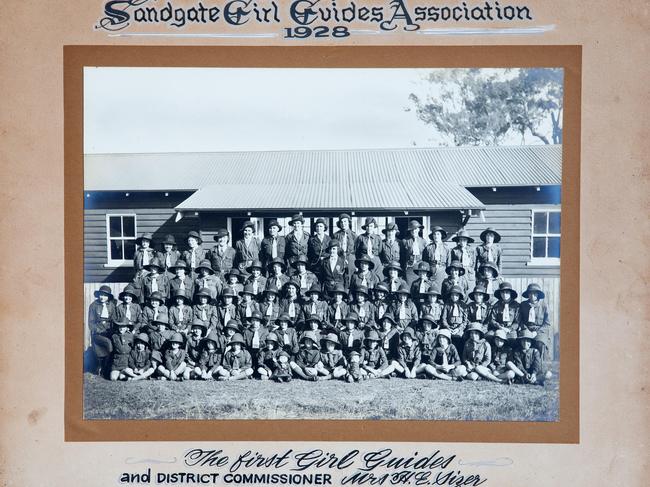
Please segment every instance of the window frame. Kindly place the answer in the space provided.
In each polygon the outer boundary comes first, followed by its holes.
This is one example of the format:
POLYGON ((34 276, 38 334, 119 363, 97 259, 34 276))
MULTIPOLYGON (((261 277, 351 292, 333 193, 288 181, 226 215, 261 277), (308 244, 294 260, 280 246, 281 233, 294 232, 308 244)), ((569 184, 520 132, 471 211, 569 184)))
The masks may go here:
POLYGON ((111 241, 114 240, 137 240, 138 236, 137 219, 137 215, 134 213, 106 213, 106 263, 104 267, 108 268, 129 267, 133 267, 133 259, 111 259, 111 241), (123 217, 133 217, 134 221, 134 237, 124 237, 124 234, 120 237, 110 237, 110 217, 121 217, 121 229, 123 233, 123 217))
POLYGON ((546 243, 546 255, 548 255, 548 237, 557 237, 561 239, 561 234, 562 230, 561 225, 561 208, 539 208, 535 209, 531 209, 531 223, 530 246, 530 259, 527 265, 536 266, 560 266, 561 257, 533 257, 534 245, 534 237, 543 237, 547 238, 546 243), (551 213, 560 213, 560 233, 548 233, 548 215, 551 213), (535 215, 539 213, 543 213, 547 214, 547 227, 545 233, 535 233, 535 215))

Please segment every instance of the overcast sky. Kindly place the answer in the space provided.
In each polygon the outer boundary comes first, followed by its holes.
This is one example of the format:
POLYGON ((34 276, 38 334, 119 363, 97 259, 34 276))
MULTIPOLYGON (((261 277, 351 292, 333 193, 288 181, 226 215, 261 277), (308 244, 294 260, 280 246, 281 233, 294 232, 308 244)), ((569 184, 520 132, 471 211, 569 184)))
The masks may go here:
POLYGON ((418 119, 408 98, 410 93, 430 93, 430 85, 421 79, 429 70, 418 69, 277 69, 219 68, 90 68, 84 71, 84 153, 282 150, 423 147, 440 145, 444 139, 418 119))

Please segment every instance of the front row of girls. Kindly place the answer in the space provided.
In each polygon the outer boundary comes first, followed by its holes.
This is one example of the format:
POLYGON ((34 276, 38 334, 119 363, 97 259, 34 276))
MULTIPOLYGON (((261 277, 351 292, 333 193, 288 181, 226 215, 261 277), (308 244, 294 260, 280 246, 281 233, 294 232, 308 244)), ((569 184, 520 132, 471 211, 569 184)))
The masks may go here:
POLYGON ((226 291, 224 301, 219 308, 209 304, 207 295, 194 307, 186 306, 180 294, 176 305, 166 310, 161 299, 153 299, 139 315, 127 288, 120 296, 121 304, 115 306, 109 286, 101 287, 90 310, 92 341, 101 368, 114 380, 138 380, 150 378, 165 380, 211 379, 234 380, 254 377, 288 382, 293 377, 308 380, 342 379, 352 382, 368 378, 401 376, 407 378, 422 376, 444 380, 483 379, 499 382, 543 383, 551 374, 544 369, 551 332, 542 289, 532 283, 522 295, 528 300, 520 304, 515 301, 517 294, 508 283, 503 283, 494 294, 497 303, 483 309, 488 321, 476 319, 476 310, 491 298, 484 291, 474 289, 470 306, 464 305, 462 289, 452 286, 447 302, 440 306, 438 293, 431 290, 421 308, 424 313, 420 319, 406 291, 397 291, 395 300, 383 308, 381 298, 370 303, 368 289, 358 287, 353 304, 344 303, 345 290, 337 289, 330 304, 318 300, 322 293, 314 289, 305 303, 290 299, 296 286, 287 285, 288 296, 277 306, 278 315, 267 314, 242 293, 242 302, 235 304, 235 292, 226 291))

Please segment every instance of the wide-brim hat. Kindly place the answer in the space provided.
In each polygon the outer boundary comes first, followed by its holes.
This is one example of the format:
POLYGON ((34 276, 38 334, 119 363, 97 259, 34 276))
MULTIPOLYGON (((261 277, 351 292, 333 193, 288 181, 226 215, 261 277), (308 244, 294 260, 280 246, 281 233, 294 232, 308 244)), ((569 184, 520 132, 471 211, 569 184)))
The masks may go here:
POLYGON ((109 297, 107 298, 111 300, 113 299, 113 290, 108 286, 104 284, 104 285, 99 288, 98 290, 93 293, 94 294, 96 298, 98 298, 100 294, 105 294, 109 297))
POLYGON ((313 223, 314 228, 317 224, 323 224, 326 232, 328 229, 328 222, 323 218, 317 218, 313 223))
POLYGON ((489 262, 484 262, 479 265, 479 274, 482 268, 489 268, 493 270, 494 272, 494 277, 498 277, 499 275, 499 271, 497 266, 495 262, 487 261, 489 262))
POLYGON ((413 269, 414 272, 420 272, 425 271, 429 274, 427 275, 432 275, 431 267, 428 263, 424 261, 419 261, 413 269))
POLYGON ((423 226, 421 223, 416 220, 410 220, 407 229, 408 227, 408 231, 411 231, 416 229, 420 230, 423 226))
POLYGON ((305 323, 305 324, 309 324, 310 323, 315 322, 319 324, 319 327, 322 323, 322 321, 317 314, 311 314, 306 318, 305 323))
POLYGON ((307 295, 313 294, 315 293, 319 295, 319 296, 323 296, 323 293, 318 283, 314 282, 310 288, 304 293, 307 295))
POLYGON ((157 291, 156 291, 152 293, 151 294, 148 299, 150 300, 148 301, 156 300, 161 301, 159 302, 163 303, 165 302, 165 298, 161 292, 157 291))
POLYGON ((501 294, 502 292, 507 290, 511 292, 511 299, 514 300, 518 297, 518 293, 514 290, 511 283, 509 282, 504 282, 499 285, 499 289, 498 289, 494 292, 494 296, 498 299, 501 299, 501 294))
POLYGON ((294 214, 289 222, 290 225, 293 225, 294 222, 299 221, 302 223, 304 223, 304 217, 300 214, 294 214))
POLYGON ((460 286, 456 285, 455 285, 450 289, 448 294, 450 295, 455 293, 459 295, 461 300, 464 299, 465 295, 463 290, 460 286))
POLYGON ((229 234, 228 230, 223 228, 218 228, 213 238, 216 241, 223 237, 229 237, 230 234, 229 234))
POLYGON ((150 270, 155 267, 158 271, 161 271, 165 269, 158 258, 153 258, 147 265, 143 266, 145 270, 150 270))
POLYGON ((349 357, 355 356, 360 357, 360 353, 356 351, 352 350, 354 351, 349 352, 349 357))
POLYGON ((429 313, 425 313, 421 319, 422 324, 423 323, 425 322, 429 322, 433 325, 436 325, 436 321, 435 317, 431 314, 429 313))
POLYGON ((349 312, 345 317, 343 317, 341 321, 344 322, 353 322, 358 323, 359 321, 359 317, 357 313, 353 312, 349 312))
POLYGON ((390 313, 385 313, 379 320, 380 323, 383 324, 383 322, 387 320, 391 322, 393 324, 391 325, 396 325, 397 323, 394 316, 390 313))
POLYGON ((124 319, 120 320, 114 320, 113 323, 114 327, 118 328, 121 327, 127 327, 133 330, 134 326, 134 325, 132 321, 124 319))
POLYGON ((494 338, 498 338, 504 341, 505 342, 509 341, 508 340, 507 332, 506 331, 502 329, 499 329, 494 332, 494 338))
POLYGON ((238 295, 236 291, 233 287, 228 286, 224 288, 224 290, 221 295, 223 297, 227 297, 238 298, 238 295))
POLYGON ((373 290, 375 293, 379 292, 383 292, 387 294, 390 294, 390 290, 386 284, 382 283, 378 283, 373 289, 373 290))
POLYGON ((143 233, 142 235, 135 240, 136 245, 140 246, 143 240, 153 241, 153 235, 150 233, 143 233))
POLYGON ((360 263, 366 263, 369 265, 369 269, 372 270, 375 266, 375 264, 373 260, 367 255, 365 254, 355 260, 355 266, 360 269, 360 263))
POLYGON ((152 350, 151 353, 151 360, 160 363, 162 363, 163 359, 161 352, 158 350, 152 350))
POLYGON ((281 231, 283 227, 282 226, 278 221, 277 219, 273 219, 268 223, 267 228, 269 228, 275 225, 278 229, 278 231, 281 231))
POLYGON ((351 292, 355 294, 355 295, 359 294, 363 294, 367 297, 369 297, 369 290, 367 286, 360 285, 351 289, 351 292))
POLYGON ((465 229, 458 231, 454 237, 451 240, 457 243, 460 239, 460 238, 464 238, 469 242, 467 243, 472 243, 475 241, 465 229))
POLYGON ((268 287, 265 288, 263 292, 265 293, 278 295, 281 293, 280 292, 276 286, 274 285, 276 284, 269 284, 268 287))
POLYGON ((249 283, 244 286, 243 289, 239 294, 242 296, 246 294, 248 294, 254 296, 255 294, 254 290, 253 285, 249 283))
POLYGON ((128 284, 118 296, 121 301, 124 301, 124 296, 128 295, 132 297, 134 300, 139 298, 138 297, 137 292, 135 288, 135 287, 130 284, 128 284))
POLYGON ((280 314, 279 315, 274 322, 278 323, 283 322, 292 323, 292 321, 288 313, 286 312, 284 312, 280 314))
POLYGON ((364 224, 360 227, 365 230, 369 224, 374 223, 376 227, 377 225, 377 223, 375 218, 373 217, 367 217, 365 220, 364 224))
POLYGON ((291 278, 293 279, 291 279, 283 284, 283 291, 286 291, 289 286, 294 286, 298 292, 299 289, 300 291, 300 283, 298 280, 291 278))
POLYGON ((464 334, 469 335, 470 332, 475 331, 480 333, 482 338, 483 335, 484 337, 484 333, 483 328, 481 323, 477 322, 472 322, 474 323, 470 323, 468 327, 466 329, 464 334))
POLYGON ((398 271, 399 274, 402 274, 402 268, 398 261, 392 261, 390 262, 384 266, 383 272, 387 277, 389 269, 394 269, 398 271))
POLYGON ((431 230, 429 237, 432 240, 434 240, 433 236, 436 231, 440 231, 441 235, 442 240, 445 240, 447 237, 447 233, 445 229, 440 226, 434 226, 431 230))
POLYGON ((234 268, 232 268, 223 276, 227 279, 229 279, 231 275, 232 276, 236 276, 239 282, 240 280, 241 282, 241 274, 238 269, 234 268))
POLYGON ((501 239, 501 235, 492 227, 489 227, 482 231, 480 235, 480 239, 484 242, 486 242, 486 234, 489 233, 493 233, 494 235, 494 243, 498 243, 501 239))
POLYGON ((531 331, 527 329, 525 329, 521 331, 517 337, 518 341, 527 339, 532 341, 536 338, 537 334, 536 332, 531 331))
POLYGON ((437 335, 436 338, 436 342, 442 336, 446 337, 447 338, 449 342, 451 342, 452 336, 451 330, 447 329, 448 328, 444 328, 439 330, 437 335))
POLYGON ((211 341, 215 344, 215 348, 219 343, 219 337, 215 331, 213 330, 204 338, 204 342, 211 341))
POLYGON ((196 298, 203 296, 210 298, 212 297, 211 293, 209 289, 204 287, 202 287, 195 293, 195 297, 198 297, 196 298))
POLYGON ((466 271, 461 262, 457 260, 453 260, 446 268, 446 272, 447 274, 451 274, 451 270, 455 268, 458 269, 459 273, 460 276, 464 275, 466 271))
POLYGON ((265 339, 266 342, 275 342, 276 344, 279 343, 279 339, 277 335, 274 333, 272 332, 268 334, 265 339))
POLYGON ((381 339, 379 335, 376 330, 370 330, 364 340, 364 342, 370 341, 381 342, 381 339))
POLYGON ((168 341, 171 343, 175 343, 174 342, 182 344, 184 343, 183 337, 180 333, 176 332, 177 333, 174 333, 168 341))
POLYGON ((250 320, 256 319, 260 321, 261 322, 264 318, 262 314, 258 311, 253 311, 250 316, 249 319, 250 320))
POLYGON ((410 290, 405 284, 401 284, 397 290, 396 289, 395 294, 405 294, 410 295, 410 290))
POLYGON ((195 238, 198 242, 200 244, 202 243, 202 239, 199 233, 200 232, 193 231, 189 231, 186 238, 187 241, 190 238, 195 238))
POLYGON ((190 329, 197 327, 203 328, 204 334, 206 330, 207 332, 207 325, 201 320, 197 318, 195 318, 192 322, 190 326, 190 329))
POLYGON ((308 263, 308 262, 307 258, 303 255, 299 255, 291 264, 291 265, 295 270, 299 264, 304 264, 306 267, 308 263))
POLYGON ((145 333, 138 333, 134 338, 134 342, 139 342, 143 343, 148 346, 149 346, 149 338, 147 334, 145 333))
POLYGON ((174 293, 172 297, 175 299, 179 298, 179 297, 184 299, 186 303, 191 301, 190 295, 189 297, 186 291, 181 289, 177 289, 174 293))
POLYGON ((239 322, 237 320, 231 319, 226 323, 224 327, 224 331, 229 328, 234 330, 239 333, 241 330, 239 322))
POLYGON ((469 298, 475 301, 475 295, 480 294, 484 295, 484 300, 489 300, 490 296, 487 292, 487 290, 484 286, 480 285, 476 285, 473 290, 468 294, 469 298))
POLYGON ((309 330, 305 331, 300 339, 300 343, 302 343, 307 339, 311 339, 314 344, 314 346, 318 349, 320 349, 320 346, 318 342, 318 339, 313 331, 309 330))
POLYGON ((243 336, 239 333, 235 333, 232 337, 229 342, 229 344, 233 344, 238 343, 243 346, 245 343, 243 336))
POLYGON ((250 273, 252 270, 253 269, 258 268, 261 272, 264 268, 262 262, 259 260, 253 260, 251 264, 246 269, 246 271, 250 273))
POLYGON ((174 272, 178 269, 183 269, 187 271, 189 267, 185 261, 181 259, 180 259, 176 261, 176 263, 168 268, 170 271, 174 272))
POLYGON ((529 297, 529 293, 532 292, 537 292, 538 296, 538 299, 543 299, 545 298, 545 294, 539 285, 540 284, 534 283, 532 283, 528 285, 526 290, 522 293, 522 296, 527 299, 529 297))
POLYGON ((242 231, 249 227, 255 232, 256 231, 256 227, 255 223, 249 220, 248 220, 244 222, 241 227, 241 231, 242 231))
POLYGON ((347 295, 347 291, 344 286, 340 283, 337 283, 335 287, 329 292, 332 296, 333 295, 337 293, 342 294, 343 296, 347 295))
POLYGON ((417 339, 416 338, 416 335, 414 330, 410 327, 408 327, 404 329, 404 330, 400 335, 400 340, 402 340, 405 338, 404 337, 408 336, 413 340, 417 339))
POLYGON ((441 296, 441 292, 440 288, 436 285, 432 285, 428 287, 424 293, 424 294, 429 295, 434 295, 439 297, 441 296))
POLYGON ((167 313, 159 313, 157 318, 152 320, 152 323, 155 323, 167 325, 169 324, 169 318, 167 313))
POLYGON ((280 356, 281 357, 286 357, 289 361, 291 358, 291 357, 289 353, 283 350, 278 354, 278 360, 280 356))
POLYGON ((211 265, 210 261, 206 260, 202 260, 199 264, 195 269, 196 272, 198 272, 202 269, 206 269, 208 270, 210 274, 214 274, 214 270, 211 265))
POLYGON ((321 339, 322 343, 331 342, 335 344, 335 348, 341 348, 341 344, 338 337, 335 333, 328 333, 326 336, 321 339))
POLYGON ((272 260, 268 262, 267 267, 270 271, 272 269, 273 265, 277 264, 281 265, 283 272, 286 268, 286 264, 284 260, 278 257, 277 257, 272 259, 272 260))
POLYGON ((340 225, 341 220, 346 219, 346 218, 351 222, 352 219, 350 215, 346 213, 341 213, 338 217, 336 224, 340 229, 341 227, 341 223, 340 225))
POLYGON ((386 225, 386 229, 385 227, 382 231, 385 235, 390 231, 396 230, 395 231, 397 236, 400 232, 398 227, 395 223, 391 222, 386 225))
POLYGON ((340 242, 336 239, 332 239, 329 243, 326 249, 328 251, 335 247, 338 249, 342 248, 340 242))
POLYGON ((171 245, 175 246, 177 245, 176 242, 174 235, 168 234, 167 233, 161 243, 161 245, 171 245))

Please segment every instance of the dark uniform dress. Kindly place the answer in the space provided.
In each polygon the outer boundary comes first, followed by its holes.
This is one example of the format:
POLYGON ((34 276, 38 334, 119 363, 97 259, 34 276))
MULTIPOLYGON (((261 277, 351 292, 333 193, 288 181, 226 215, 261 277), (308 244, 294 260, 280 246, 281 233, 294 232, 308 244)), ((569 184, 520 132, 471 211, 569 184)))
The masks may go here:
POLYGON ((88 324, 91 335, 91 339, 94 351, 98 359, 102 359, 107 357, 111 354, 112 350, 111 333, 112 335, 112 322, 115 312, 115 302, 109 301, 104 305, 98 301, 95 301, 90 304, 88 314, 88 324))
POLYGON ((134 336, 129 330, 123 334, 115 333, 112 337, 113 354, 111 370, 116 371, 122 371, 128 367, 129 356, 134 344, 134 336))
POLYGON ((336 303, 334 302, 329 305, 327 309, 325 320, 329 326, 336 329, 342 326, 342 320, 347 316, 349 309, 348 304, 343 301, 340 303, 336 303))
POLYGON ((288 353, 291 357, 298 353, 299 347, 298 339, 296 330, 293 328, 288 328, 285 330, 278 328, 275 332, 278 337, 279 345, 281 349, 288 353))
POLYGON ((142 372, 147 370, 152 367, 151 358, 151 352, 147 347, 143 350, 132 349, 129 354, 128 361, 128 367, 135 372, 142 372))
POLYGON ((194 367, 198 365, 199 359, 203 349, 203 338, 196 339, 193 335, 187 336, 185 349, 186 353, 186 361, 189 366, 194 367))
POLYGON ((163 267, 168 278, 171 279, 176 275, 168 269, 175 266, 177 262, 181 259, 181 252, 177 250, 173 249, 168 252, 164 251, 158 252, 157 256, 160 262, 163 267))
POLYGON ((184 350, 179 348, 176 353, 170 348, 165 352, 164 357, 164 368, 170 371, 175 371, 181 364, 185 362, 186 354, 184 350))
POLYGON ((508 337, 510 339, 516 339, 518 330, 520 318, 519 317, 520 307, 519 303, 515 301, 511 301, 506 304, 505 302, 499 300, 495 305, 491 307, 488 322, 488 333, 491 334, 502 327, 507 329, 508 337))
POLYGON ((404 368, 412 369, 418 366, 421 362, 421 352, 418 344, 414 342, 410 347, 405 346, 407 345, 401 344, 398 348, 398 363, 404 368))
POLYGON ((217 245, 212 250, 210 253, 210 258, 211 266, 214 271, 221 279, 223 282, 226 273, 230 272, 234 265, 236 256, 236 251, 232 246, 227 246, 223 248, 217 245))
MULTIPOLYGON (((218 299, 222 291, 223 287, 223 283, 220 277, 216 275, 209 274, 204 277, 199 276, 195 277, 193 289, 194 293, 198 292, 201 288, 205 288, 209 290, 211 299, 214 300, 218 299)), ((193 297, 193 294, 187 296, 193 297)))
POLYGON ((478 275, 478 271, 481 265, 488 262, 492 262, 496 264, 499 274, 502 274, 502 250, 500 246, 496 244, 492 244, 489 248, 485 243, 476 247, 475 254, 475 261, 474 263, 475 271, 478 275))
POLYGON ((235 246, 236 254, 236 265, 244 264, 244 267, 249 267, 253 261, 258 260, 261 248, 261 243, 257 237, 253 236, 248 240, 244 239, 237 241, 235 246))
POLYGON ((326 250, 331 240, 330 236, 324 233, 322 240, 316 235, 312 235, 309 239, 307 256, 309 269, 317 275, 321 270, 321 264, 324 258, 328 257, 326 250))
POLYGON ((379 333, 381 340, 380 346, 385 353, 388 360, 397 360, 398 356, 398 351, 400 336, 399 338, 399 333, 395 328, 391 328, 388 332, 380 331, 379 333))
POLYGON ((263 264, 266 270, 271 260, 277 258, 285 260, 286 244, 286 240, 284 236, 279 235, 275 237, 266 237, 261 241, 260 255, 260 259, 263 264))
POLYGON ((274 323, 278 317, 280 312, 280 306, 278 300, 271 302, 267 302, 267 301, 260 303, 259 308, 261 313, 263 317, 263 322, 266 327, 270 327, 274 323))
POLYGON ((203 322, 209 332, 211 330, 219 330, 223 328, 220 326, 219 315, 216 307, 210 304, 202 305, 196 304, 192 308, 193 319, 197 319, 203 322))
POLYGON ((371 234, 363 233, 356 238, 354 247, 355 251, 355 255, 357 259, 364 255, 368 255, 374 263, 374 267, 371 272, 376 275, 378 283, 383 277, 383 265, 379 256, 382 249, 383 242, 380 236, 376 234, 371 234))
POLYGON ((166 300, 170 295, 170 289, 169 280, 165 274, 158 274, 154 275, 150 273, 143 278, 142 285, 142 294, 144 298, 144 301, 148 300, 153 292, 160 292, 166 300))
POLYGON ((305 349, 307 348, 301 348, 296 355, 294 360, 297 365, 303 369, 307 367, 314 368, 321 360, 321 354, 319 350, 315 348, 305 349))
POLYGON ((383 370, 389 365, 385 350, 380 346, 373 349, 365 349, 362 351, 361 362, 363 365, 376 370, 383 370))
POLYGON ((468 322, 473 323, 477 322, 482 324, 484 333, 488 333, 488 325, 490 317, 490 306, 485 302, 479 304, 472 301, 467 306, 468 322))
POLYGON ((508 362, 513 360, 513 353, 511 348, 506 345, 504 345, 498 349, 495 345, 492 349, 492 359, 489 365, 489 367, 493 374, 498 375, 505 372, 509 370, 507 366, 508 362))
POLYGON ((369 330, 374 328, 376 324, 374 320, 375 312, 375 307, 370 301, 366 301, 362 304, 354 303, 350 305, 350 312, 356 313, 359 319, 358 326, 361 329, 365 329, 369 330))
POLYGON ((553 349, 553 332, 549 318, 548 308, 546 304, 543 300, 539 300, 534 304, 529 301, 523 301, 519 307, 519 330, 526 329, 537 333, 534 341, 535 345, 540 351, 542 361, 545 362, 549 357, 549 351, 553 349))
POLYGON ((455 281, 450 277, 445 278, 442 283, 441 290, 441 296, 443 300, 447 300, 450 292, 453 286, 459 286, 463 292, 463 293, 466 300, 471 289, 468 282, 464 276, 459 276, 455 281))
POLYGON ((469 248, 469 246, 463 249, 457 246, 449 251, 447 265, 450 265, 452 261, 459 261, 462 265, 465 271, 464 277, 467 281, 470 290, 472 290, 476 284, 475 251, 469 248))
POLYGON ((189 249, 183 252, 182 253, 182 258, 187 264, 191 271, 187 274, 192 278, 195 278, 196 276, 194 269, 200 265, 201 261, 205 260, 209 260, 209 251, 205 249, 200 245, 199 245, 193 249, 189 249))
POLYGON ((431 241, 425 248, 423 256, 423 260, 429 264, 432 275, 431 276, 431 280, 441 288, 443 282, 446 277, 446 266, 449 256, 450 251, 443 242, 438 245, 431 241))
POLYGON ((198 361, 198 365, 203 373, 209 372, 212 369, 221 365, 223 357, 223 353, 221 349, 216 349, 212 351, 205 349, 201 352, 198 361))
POLYGON ((300 299, 291 300, 288 298, 283 298, 280 303, 280 313, 287 313, 291 321, 294 325, 298 322, 303 320, 304 318, 300 299))
POLYGON ((325 301, 319 301, 315 302, 309 301, 305 301, 302 307, 302 312, 305 319, 312 315, 316 315, 321 322, 325 322, 327 316, 328 306, 325 301))
MULTIPOLYGON (((523 372, 529 374, 535 374, 539 380, 540 376, 543 372, 541 357, 539 351, 532 347, 526 351, 519 349, 514 352, 514 365, 523 372)), ((529 382, 524 378, 520 378, 519 380, 525 382, 529 382)))
POLYGON ((436 345, 437 334, 437 330, 432 329, 427 331, 420 331, 416 333, 417 338, 422 354, 422 363, 430 363, 430 358, 436 345))
POLYGON ((291 264, 296 261, 298 257, 303 256, 307 257, 309 237, 309 234, 303 231, 301 236, 297 237, 294 230, 285 237, 286 241, 286 245, 285 256, 287 264, 288 273, 292 275, 296 273, 291 264))
POLYGON ((223 331, 224 328, 230 320, 240 320, 239 313, 235 304, 226 305, 222 304, 217 308, 217 322, 216 329, 219 331, 223 331))
POLYGON ((348 279, 355 271, 354 261, 355 259, 354 254, 355 250, 354 245, 357 235, 350 229, 346 230, 340 229, 334 234, 334 238, 340 243, 340 248, 347 270, 348 279))
POLYGON ((401 262, 401 242, 397 239, 390 240, 386 239, 382 243, 380 254, 380 259, 383 265, 387 265, 393 262, 401 262))
POLYGON ((410 291, 411 298, 418 307, 419 308, 423 305, 426 299, 426 292, 433 283, 426 277, 423 279, 418 277, 415 281, 411 282, 410 291))
POLYGON ((476 342, 470 339, 468 339, 465 344, 462 355, 462 359, 464 363, 468 363, 473 366, 483 366, 487 367, 490 363, 492 358, 491 355, 491 349, 490 345, 486 340, 482 339, 476 342))
POLYGON ((169 296, 171 303, 169 304, 174 304, 175 302, 174 296, 177 291, 182 290, 190 301, 194 295, 194 283, 191 277, 186 275, 181 279, 177 276, 173 277, 169 282, 169 296))
POLYGON ((452 334, 452 342, 458 350, 463 350, 464 343, 463 340, 463 334, 468 323, 466 303, 460 302, 453 304, 455 303, 448 302, 443 307, 440 324, 441 328, 449 328, 452 334))
POLYGON ((418 317, 418 312, 414 303, 409 298, 403 303, 396 301, 393 302, 389 310, 395 318, 398 328, 404 329, 409 326, 414 327, 417 325, 418 317))
POLYGON ((453 344, 449 344, 446 350, 439 346, 436 346, 431 352, 428 359, 428 364, 433 366, 438 365, 461 365, 461 361, 460 356, 456 348, 453 344))
POLYGON ((264 368, 270 376, 277 367, 277 360, 279 353, 283 350, 279 349, 273 349, 269 350, 268 348, 264 347, 257 352, 257 360, 258 367, 264 368))
POLYGON ((413 269, 417 264, 423 260, 424 253, 426 246, 426 242, 423 238, 418 236, 415 240, 412 235, 400 241, 402 246, 400 255, 402 267, 404 271, 405 279, 409 287, 418 277, 413 269))
POLYGON ((320 354, 322 363, 324 367, 328 372, 332 373, 335 368, 339 366, 344 367, 346 366, 346 361, 341 350, 335 349, 331 351, 322 351, 320 354))
POLYGON ((346 329, 339 332, 339 337, 342 349, 345 356, 349 355, 350 351, 355 351, 360 352, 363 344, 364 337, 364 333, 362 330, 356 329, 350 330, 346 329))
POLYGON ((330 295, 337 286, 348 287, 349 277, 347 268, 344 257, 339 256, 334 260, 327 256, 322 262, 318 272, 319 278, 323 285, 323 291, 330 295))
POLYGON ((444 306, 437 301, 432 302, 434 303, 425 303, 421 305, 419 313, 419 318, 421 319, 427 314, 432 315, 435 325, 439 326, 441 321, 442 313, 444 306))
POLYGON ((241 349, 237 354, 231 349, 224 354, 223 362, 222 367, 229 372, 234 370, 238 370, 243 371, 247 369, 252 368, 252 358, 249 352, 245 349, 241 349))
POLYGON ((189 331, 193 320, 193 312, 192 307, 188 305, 184 305, 183 308, 176 306, 169 307, 169 323, 170 329, 174 331, 185 332, 189 331))
POLYGON ((142 309, 140 305, 133 302, 128 305, 125 303, 121 303, 116 306, 114 314, 114 318, 116 322, 119 321, 119 322, 126 321, 134 326, 135 332, 140 327, 142 318, 142 309))

